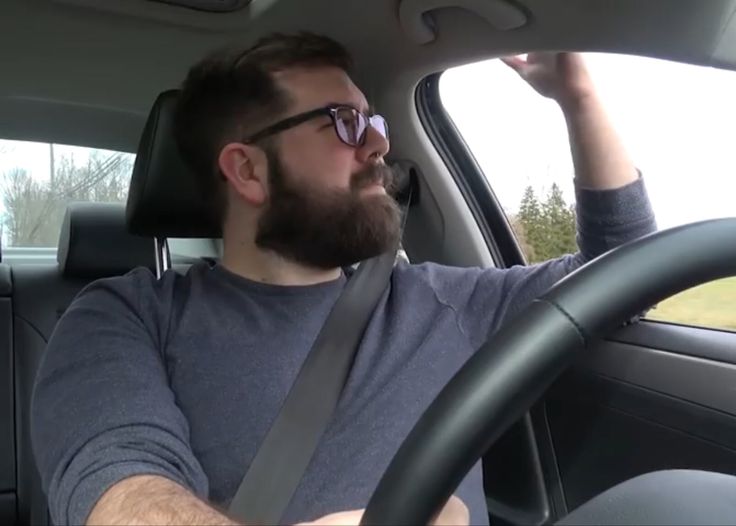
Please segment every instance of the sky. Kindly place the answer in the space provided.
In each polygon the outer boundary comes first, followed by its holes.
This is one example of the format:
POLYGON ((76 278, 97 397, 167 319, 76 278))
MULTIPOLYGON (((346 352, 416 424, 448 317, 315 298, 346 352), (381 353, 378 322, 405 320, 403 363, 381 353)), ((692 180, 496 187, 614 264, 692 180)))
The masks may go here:
MULTIPOLYGON (((736 72, 670 62, 657 59, 617 55, 586 54, 586 63, 614 125, 636 165, 642 171, 660 229, 698 220, 736 215, 736 148, 736 72)), ((453 69, 443 74, 440 85, 441 100, 472 151, 504 208, 509 212, 516 212, 526 186, 530 185, 538 192, 545 192, 554 181, 561 186, 568 202, 573 202, 573 168, 564 120, 556 103, 539 95, 500 60, 490 60, 453 69)))
MULTIPOLYGON (((736 123, 736 72, 631 56, 586 54, 586 62, 613 122, 636 165, 642 172, 660 227, 665 228, 708 218, 736 216, 736 156, 734 127, 736 123)), ((556 103, 539 95, 498 59, 451 69, 442 76, 440 90, 442 101, 474 154, 504 208, 511 213, 516 211, 526 185, 530 185, 543 194, 553 182, 559 183, 569 203, 574 201, 572 186, 573 169, 564 121, 556 103)), ((0 140, 0 174, 15 166, 23 166, 37 179, 47 179, 49 172, 49 145, 0 140)), ((76 162, 84 163, 88 154, 85 148, 55 146, 56 155, 74 155, 76 162)))

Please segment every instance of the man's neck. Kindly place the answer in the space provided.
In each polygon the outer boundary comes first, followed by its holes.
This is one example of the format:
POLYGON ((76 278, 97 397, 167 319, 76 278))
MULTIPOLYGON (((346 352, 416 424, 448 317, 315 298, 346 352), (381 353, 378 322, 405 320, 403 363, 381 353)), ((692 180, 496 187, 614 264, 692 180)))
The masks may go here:
POLYGON ((342 270, 338 268, 325 270, 307 266, 286 259, 273 252, 253 248, 249 249, 243 246, 238 249, 229 248, 225 244, 222 264, 226 269, 249 280, 273 285, 292 286, 306 286, 335 280, 340 277, 342 270))

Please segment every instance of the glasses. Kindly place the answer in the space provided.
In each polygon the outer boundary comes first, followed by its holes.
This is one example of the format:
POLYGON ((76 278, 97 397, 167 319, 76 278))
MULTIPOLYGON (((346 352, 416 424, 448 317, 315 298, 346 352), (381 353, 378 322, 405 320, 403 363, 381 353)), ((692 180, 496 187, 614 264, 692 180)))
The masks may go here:
POLYGON ((326 107, 313 110, 284 119, 264 129, 244 140, 245 143, 253 143, 296 126, 312 119, 322 116, 329 116, 339 139, 348 146, 359 147, 365 144, 368 128, 372 127, 388 141, 388 125, 385 119, 379 115, 367 115, 350 106, 338 105, 332 105, 326 107))

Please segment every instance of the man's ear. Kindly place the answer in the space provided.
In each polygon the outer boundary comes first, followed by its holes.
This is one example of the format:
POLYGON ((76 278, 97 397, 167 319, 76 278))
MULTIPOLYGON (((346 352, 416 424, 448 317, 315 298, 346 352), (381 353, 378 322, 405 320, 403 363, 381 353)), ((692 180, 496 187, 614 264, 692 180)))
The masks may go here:
POLYGON ((242 199, 252 206, 261 206, 266 202, 268 195, 267 189, 266 166, 265 155, 261 149, 241 143, 229 143, 222 148, 218 157, 218 166, 221 172, 242 199))

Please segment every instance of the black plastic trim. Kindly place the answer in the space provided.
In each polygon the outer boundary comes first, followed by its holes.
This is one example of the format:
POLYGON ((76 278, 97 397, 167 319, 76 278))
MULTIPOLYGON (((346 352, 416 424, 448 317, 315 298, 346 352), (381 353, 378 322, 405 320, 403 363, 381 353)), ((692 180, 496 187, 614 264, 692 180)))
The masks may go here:
POLYGON ((5 525, 8 524, 12 526, 17 523, 17 497, 15 492, 0 492, 0 523, 5 525))
POLYGON ((551 522, 567 515, 569 511, 567 506, 556 452, 554 446, 549 419, 545 402, 541 400, 531 408, 530 413, 541 466, 548 498, 549 513, 551 522))
POLYGON ((416 101, 419 118, 429 137, 459 188, 478 224, 496 265, 503 268, 526 263, 525 259, 501 206, 476 160, 454 123, 442 104, 439 91, 441 72, 427 77, 419 83, 416 93, 416 101))
POLYGON ((649 387, 628 382, 624 380, 590 372, 579 368, 575 368, 567 373, 551 388, 547 403, 561 402, 566 405, 570 402, 597 406, 601 408, 613 410, 640 420, 708 443, 736 454, 736 415, 706 406, 688 399, 664 393, 649 387), (587 393, 583 401, 580 397, 580 393, 587 393))
POLYGON ((590 349, 577 364, 593 372, 646 388, 736 416, 736 400, 732 395, 734 382, 736 378, 736 370, 733 365, 691 356, 627 344, 617 343, 606 343, 594 349, 590 349))
POLYGON ((491 524, 526 524, 530 526, 540 526, 548 522, 551 514, 548 494, 545 484, 544 472, 531 417, 527 414, 510 428, 492 447, 484 456, 483 474, 486 499, 491 524))
POLYGON ((220 13, 227 13, 236 11, 242 9, 250 4, 251 0, 153 0, 158 2, 191 9, 198 11, 220 13))
POLYGON ((646 320, 624 328, 614 334, 609 340, 611 341, 644 347, 731 364, 736 364, 736 332, 673 324, 664 322, 646 320))
POLYGON ((0 449, 0 492, 14 491, 16 486, 16 446, 14 432, 16 424, 15 403, 15 362, 13 350, 12 305, 10 298, 0 298, 0 449))

